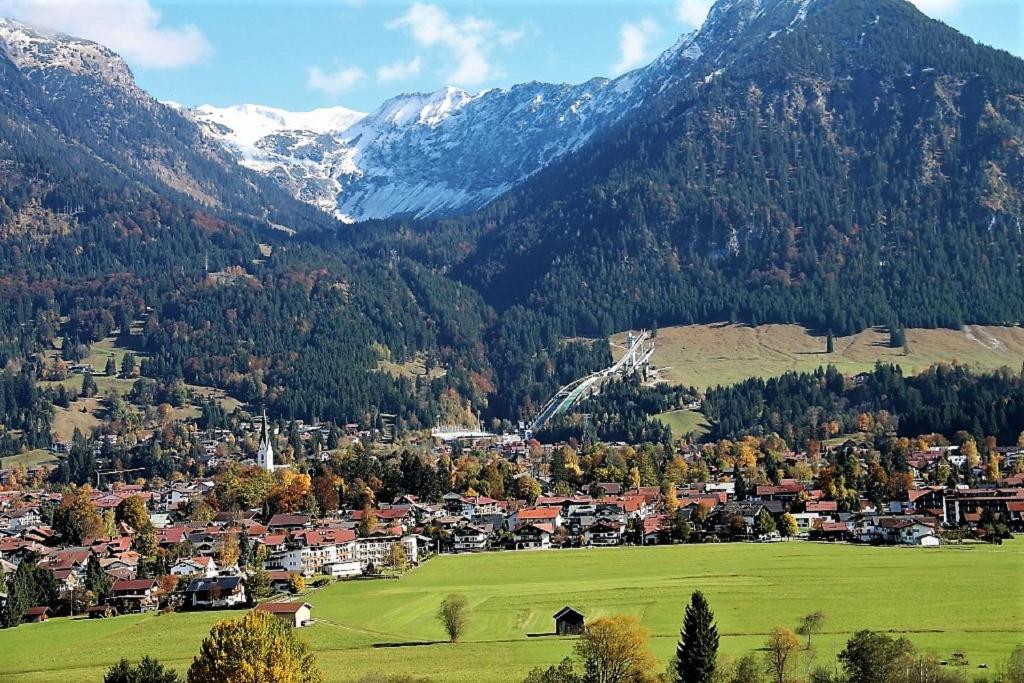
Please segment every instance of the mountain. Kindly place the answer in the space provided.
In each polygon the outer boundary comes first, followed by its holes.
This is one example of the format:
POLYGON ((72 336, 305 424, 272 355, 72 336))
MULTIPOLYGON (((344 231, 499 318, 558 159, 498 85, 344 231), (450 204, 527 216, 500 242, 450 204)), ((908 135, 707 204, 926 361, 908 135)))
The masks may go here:
POLYGON ((136 86, 120 58, 99 46, 6 22, 0 37, 0 357, 0 362, 29 359, 62 336, 75 347, 142 323, 143 373, 169 396, 180 381, 221 387, 280 416, 371 421, 380 413, 396 414, 400 425, 422 425, 478 407, 491 418, 527 419, 559 384, 598 369, 611 358, 608 344, 565 340, 639 326, 715 321, 796 322, 840 334, 874 325, 930 327, 1024 322, 1024 61, 975 43, 901 0, 717 0, 701 30, 684 37, 652 65, 612 81, 594 80, 579 86, 528 84, 471 96, 458 90, 396 98, 367 116, 339 108, 298 115, 257 107, 187 112, 155 101, 136 86), (397 216, 349 230, 294 193, 348 217, 397 216), (279 177, 289 189, 237 161, 279 177))
POLYGON ((275 179, 296 196, 350 221, 406 215, 426 218, 479 209, 545 166, 575 150, 622 119, 657 92, 670 87, 701 50, 694 34, 685 36, 651 65, 611 80, 599 77, 578 85, 532 82, 472 95, 451 86, 433 93, 399 95, 366 116, 340 108, 295 113, 254 105, 219 108, 206 105, 190 110, 191 117, 203 124, 208 135, 233 152, 242 164, 275 179))
POLYGON ((543 312, 563 335, 596 335, 640 325, 736 320, 752 323, 795 322, 846 334, 872 325, 959 326, 965 323, 1003 324, 1024 321, 1024 60, 981 45, 897 0, 718 0, 695 40, 702 53, 676 82, 606 136, 546 168, 477 215, 440 223, 426 232, 404 232, 391 248, 447 258, 439 265, 476 288, 498 309, 543 312))
MULTIPOLYGON (((184 383, 223 387, 245 402, 264 405, 271 414, 354 420, 378 410, 397 415, 398 426, 432 424, 442 393, 461 397, 446 404, 458 410, 466 399, 482 404, 486 392, 471 385, 471 370, 483 380, 488 369, 480 344, 485 307, 474 291, 401 258, 375 259, 344 251, 335 231, 342 225, 327 214, 292 197, 271 180, 238 165, 225 149, 202 134, 194 121, 140 89, 120 57, 97 44, 4 20, 0 25, 0 315, 0 367, 23 369, 26 387, 42 370, 42 353, 59 346, 69 361, 84 357, 91 343, 113 336, 142 354, 141 370, 158 401, 180 402, 184 383), (447 372, 427 383, 393 376, 377 368, 384 359, 397 368, 427 355, 447 372)), ((33 445, 48 430, 32 427, 33 445)))
MULTIPOLYGON (((227 212, 292 229, 333 229, 330 220, 298 202, 263 176, 241 170, 231 155, 201 134, 196 124, 173 109, 158 102, 136 84, 129 68, 117 54, 95 43, 0 18, 0 65, 6 90, 2 99, 4 136, 0 147, 15 167, 33 166, 51 176, 22 189, 27 207, 67 213, 70 207, 85 212, 95 209, 110 183, 127 184, 154 197, 182 196, 213 212, 227 212)), ((68 215, 53 217, 60 223, 68 215)))

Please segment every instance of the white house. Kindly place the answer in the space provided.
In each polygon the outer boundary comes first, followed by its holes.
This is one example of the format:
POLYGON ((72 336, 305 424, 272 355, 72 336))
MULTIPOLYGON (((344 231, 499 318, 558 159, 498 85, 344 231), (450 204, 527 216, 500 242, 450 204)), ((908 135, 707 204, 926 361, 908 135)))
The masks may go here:
POLYGON ((218 576, 219 570, 213 557, 197 556, 198 557, 182 558, 170 568, 170 574, 177 576, 195 575, 207 578, 212 578, 218 576))
POLYGON ((207 579, 194 579, 186 589, 186 596, 189 604, 193 607, 226 608, 245 603, 246 597, 244 580, 238 576, 207 579))
POLYGON ((514 541, 517 549, 546 549, 551 547, 551 537, 553 534, 553 527, 549 524, 535 523, 528 523, 516 529, 513 535, 514 541))
POLYGON ((478 526, 467 524, 456 529, 452 532, 453 548, 455 552, 476 552, 486 550, 488 543, 489 534, 486 530, 478 526))

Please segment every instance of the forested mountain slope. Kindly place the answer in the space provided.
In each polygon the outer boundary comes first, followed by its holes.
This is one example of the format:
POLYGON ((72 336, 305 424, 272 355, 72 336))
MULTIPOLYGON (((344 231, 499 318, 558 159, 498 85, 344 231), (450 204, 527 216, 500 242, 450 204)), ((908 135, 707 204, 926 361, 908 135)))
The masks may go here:
POLYGON ((485 374, 473 385, 468 371, 488 372, 480 341, 486 309, 475 292, 402 258, 363 258, 339 249, 334 231, 339 224, 322 211, 298 201, 265 178, 238 166, 219 146, 205 140, 193 122, 139 90, 122 59, 99 45, 2 21, 0 25, 0 321, 0 363, 32 376, 42 372, 38 354, 62 337, 72 349, 140 325, 144 374, 166 384, 181 381, 225 387, 243 401, 267 405, 271 413, 343 420, 371 418, 378 410, 396 413, 401 423, 430 424, 443 396, 456 410, 467 397, 481 402, 486 394, 485 374), (383 357, 398 363, 424 353, 450 368, 446 377, 420 383, 374 371, 383 357))
POLYGON ((876 324, 934 327, 972 322, 997 324, 1024 320, 1021 219, 1024 209, 1024 61, 982 45, 925 16, 904 0, 719 0, 707 21, 723 39, 699 59, 688 82, 669 90, 642 113, 470 219, 435 225, 427 235, 410 231, 405 248, 425 259, 451 263, 455 272, 501 310, 519 305, 548 315, 564 334, 601 334, 631 326, 733 319, 748 322, 798 322, 844 334, 876 324))

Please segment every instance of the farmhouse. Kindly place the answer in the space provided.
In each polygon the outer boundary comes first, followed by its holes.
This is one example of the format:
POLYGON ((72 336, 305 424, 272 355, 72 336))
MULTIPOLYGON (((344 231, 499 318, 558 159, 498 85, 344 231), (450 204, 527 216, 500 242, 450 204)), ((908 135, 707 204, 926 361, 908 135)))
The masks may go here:
POLYGON ((532 523, 528 523, 518 528, 513 535, 516 549, 546 549, 551 547, 551 537, 553 533, 553 529, 550 524, 532 523))
POLYGON ((469 524, 466 524, 454 530, 452 534, 453 548, 455 552, 474 552, 486 550, 488 542, 488 532, 481 527, 469 524))
POLYGON ((286 602, 284 603, 265 603, 258 605, 255 609, 259 611, 267 612, 281 619, 293 627, 298 628, 312 624, 311 613, 312 606, 308 603, 304 602, 286 602))
POLYGON ((599 519, 587 529, 584 535, 587 545, 596 546, 608 546, 619 545, 622 541, 622 524, 616 521, 605 519, 599 519))
POLYGON ((196 575, 211 578, 218 575, 218 569, 214 558, 210 557, 196 556, 198 557, 182 558, 170 568, 170 574, 177 576, 196 575))
POLYGON ((246 598, 244 579, 238 576, 230 576, 211 579, 194 579, 185 590, 187 604, 192 607, 223 608, 236 606, 245 602, 246 598))
POLYGON ((109 602, 121 613, 141 612, 158 609, 159 605, 159 590, 157 581, 153 579, 116 580, 112 587, 109 602))

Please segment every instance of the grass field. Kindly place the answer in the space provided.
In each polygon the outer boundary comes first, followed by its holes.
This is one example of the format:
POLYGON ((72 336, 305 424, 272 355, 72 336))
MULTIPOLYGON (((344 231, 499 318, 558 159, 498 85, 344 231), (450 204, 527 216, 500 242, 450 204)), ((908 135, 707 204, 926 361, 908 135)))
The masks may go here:
MULTIPOLYGON (((871 369, 878 360, 900 364, 908 374, 918 372, 935 363, 957 361, 980 368, 991 369, 1008 366, 1018 371, 1024 361, 1024 328, 969 326, 962 330, 907 329, 908 356, 901 349, 888 348, 888 331, 872 328, 853 336, 835 338, 835 353, 825 355, 826 339, 796 325, 769 325, 754 327, 724 323, 663 328, 658 330, 652 364, 663 369, 659 376, 669 381, 704 388, 711 386, 732 384, 752 376, 771 377, 792 370, 808 371, 827 364, 836 365, 843 373, 852 374, 871 369)), ((612 336, 613 350, 621 356, 625 333, 612 336)))
POLYGON ((706 418, 700 413, 694 410, 682 409, 658 414, 654 417, 672 429, 674 435, 680 437, 690 434, 701 436, 708 432, 709 424, 706 418))
MULTIPOLYGON (((300 633, 312 646, 329 681, 354 681, 371 672, 409 673, 440 681, 519 681, 532 666, 551 664, 572 653, 573 639, 551 636, 553 613, 568 603, 592 618, 619 613, 637 615, 652 634, 652 645, 664 665, 674 650, 685 602, 693 589, 704 590, 717 616, 723 654, 738 655, 760 648, 769 629, 780 623, 794 627, 800 615, 822 609, 829 617, 813 651, 818 662, 830 662, 854 630, 868 628, 905 634, 921 648, 946 657, 954 650, 965 652, 975 673, 977 664, 988 663, 990 673, 1024 637, 1024 541, 1016 540, 999 547, 972 546, 925 549, 877 548, 803 543, 739 544, 506 553, 436 558, 400 580, 356 581, 337 584, 307 596, 318 624, 300 633), (442 598, 453 591, 465 594, 472 606, 465 641, 448 645, 433 614, 442 598)), ((150 654, 181 670, 187 667, 212 622, 238 612, 119 617, 100 621, 59 619, 0 632, 0 681, 100 681, 103 670, 120 657, 150 654)))
POLYGON ((0 457, 0 463, 4 469, 20 465, 27 467, 33 467, 45 464, 57 463, 58 457, 46 449, 37 449, 17 455, 0 457))

